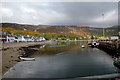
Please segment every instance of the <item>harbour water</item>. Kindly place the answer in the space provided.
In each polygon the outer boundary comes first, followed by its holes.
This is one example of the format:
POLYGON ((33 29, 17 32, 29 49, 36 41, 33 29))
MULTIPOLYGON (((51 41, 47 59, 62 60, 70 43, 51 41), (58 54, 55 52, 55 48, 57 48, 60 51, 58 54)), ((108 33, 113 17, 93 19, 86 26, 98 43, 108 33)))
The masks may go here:
POLYGON ((93 76, 102 75, 115 74, 120 72, 120 69, 119 69, 113 65, 113 60, 112 56, 108 55, 107 53, 96 48, 87 47, 86 42, 69 42, 67 43, 57 43, 46 45, 34 47, 31 47, 37 50, 35 53, 33 53, 27 57, 34 57, 35 59, 35 61, 23 61, 18 63, 12 67, 11 67, 9 71, 5 73, 4 78, 71 78, 82 77, 93 76), (85 48, 82 48, 81 45, 85 45, 85 48))

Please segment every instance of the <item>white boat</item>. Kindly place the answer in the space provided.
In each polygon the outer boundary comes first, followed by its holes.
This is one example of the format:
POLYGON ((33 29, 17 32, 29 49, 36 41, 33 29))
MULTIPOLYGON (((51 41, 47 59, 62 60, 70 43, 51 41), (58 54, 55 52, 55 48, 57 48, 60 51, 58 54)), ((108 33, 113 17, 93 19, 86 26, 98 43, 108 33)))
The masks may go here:
POLYGON ((98 47, 99 45, 99 43, 95 41, 92 42, 92 47, 98 47))
POLYGON ((82 44, 82 48, 85 48, 84 44, 83 46, 82 44))
POLYGON ((29 58, 19 57, 20 60, 27 61, 32 61, 36 59, 34 58, 29 58))

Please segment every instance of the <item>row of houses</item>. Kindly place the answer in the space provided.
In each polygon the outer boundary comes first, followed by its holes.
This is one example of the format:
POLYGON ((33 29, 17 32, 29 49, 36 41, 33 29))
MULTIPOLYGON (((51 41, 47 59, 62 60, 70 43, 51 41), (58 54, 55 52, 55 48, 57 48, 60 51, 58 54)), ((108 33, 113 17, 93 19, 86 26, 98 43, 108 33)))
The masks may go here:
POLYGON ((22 35, 18 36, 9 34, 4 34, 0 35, 0 43, 7 43, 20 42, 31 42, 38 41, 42 41, 47 40, 43 37, 36 37, 27 35, 27 36, 22 35))
POLYGON ((120 36, 111 36, 110 39, 113 40, 120 40, 120 36))

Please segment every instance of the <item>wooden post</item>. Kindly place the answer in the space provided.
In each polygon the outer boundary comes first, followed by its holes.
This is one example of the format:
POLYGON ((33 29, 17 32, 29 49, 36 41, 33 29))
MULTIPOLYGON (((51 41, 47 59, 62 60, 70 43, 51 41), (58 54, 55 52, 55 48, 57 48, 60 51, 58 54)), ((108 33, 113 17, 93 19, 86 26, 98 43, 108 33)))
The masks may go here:
POLYGON ((119 46, 118 41, 117 39, 116 41, 116 48, 117 50, 119 46))

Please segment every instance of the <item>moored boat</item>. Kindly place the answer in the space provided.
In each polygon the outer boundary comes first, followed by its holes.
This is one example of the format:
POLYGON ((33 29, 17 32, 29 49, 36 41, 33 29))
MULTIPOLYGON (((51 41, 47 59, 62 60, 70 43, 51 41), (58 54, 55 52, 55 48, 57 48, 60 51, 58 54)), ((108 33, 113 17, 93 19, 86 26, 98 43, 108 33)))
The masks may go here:
POLYGON ((27 61, 34 61, 35 59, 36 58, 31 58, 19 57, 20 60, 27 61))
POLYGON ((91 47, 98 47, 99 45, 99 43, 95 41, 93 41, 91 47))
POLYGON ((114 65, 120 68, 120 57, 116 58, 114 58, 114 65))

